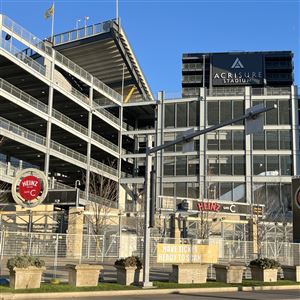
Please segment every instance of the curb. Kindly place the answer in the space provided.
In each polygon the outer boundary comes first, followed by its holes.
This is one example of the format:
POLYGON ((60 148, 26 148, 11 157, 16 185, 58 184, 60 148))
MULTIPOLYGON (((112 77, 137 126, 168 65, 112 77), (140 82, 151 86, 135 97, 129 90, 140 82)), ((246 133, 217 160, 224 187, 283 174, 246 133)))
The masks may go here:
POLYGON ((4 294, 0 295, 0 300, 19 300, 28 299, 29 294, 31 299, 50 299, 61 298, 68 297, 66 298, 93 297, 123 296, 130 296, 155 295, 176 294, 205 293, 233 292, 242 291, 256 291, 279 290, 283 290, 300 289, 300 283, 299 285, 273 286, 269 286, 231 287, 209 288, 188 288, 166 289, 155 289, 133 290, 123 290, 115 291, 117 290, 105 291, 77 292, 69 292, 47 293, 37 293, 9 294, 4 294))

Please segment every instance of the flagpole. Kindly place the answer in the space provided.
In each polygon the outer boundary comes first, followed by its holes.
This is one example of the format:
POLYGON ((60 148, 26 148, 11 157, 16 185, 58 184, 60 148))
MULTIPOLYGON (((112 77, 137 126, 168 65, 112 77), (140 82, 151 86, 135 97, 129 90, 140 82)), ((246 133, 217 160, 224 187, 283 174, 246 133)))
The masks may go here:
POLYGON ((55 8, 55 4, 53 1, 53 10, 52 19, 51 34, 51 39, 53 45, 54 43, 54 22, 55 8))
POLYGON ((116 21, 118 25, 119 23, 119 18, 118 5, 118 0, 116 0, 116 21))

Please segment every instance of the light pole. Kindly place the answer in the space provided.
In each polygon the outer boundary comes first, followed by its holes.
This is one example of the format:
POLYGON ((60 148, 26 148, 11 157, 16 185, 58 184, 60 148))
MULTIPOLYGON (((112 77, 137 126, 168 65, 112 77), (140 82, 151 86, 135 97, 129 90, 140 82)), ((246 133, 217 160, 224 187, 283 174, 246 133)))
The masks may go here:
POLYGON ((90 17, 89 16, 85 16, 84 19, 84 27, 87 27, 87 21, 88 21, 90 17))
POLYGON ((144 224, 144 254, 143 261, 144 259, 143 276, 143 287, 151 287, 153 283, 149 281, 150 268, 150 200, 151 181, 152 159, 152 154, 170 147, 179 143, 187 143, 191 141, 196 137, 210 132, 218 129, 238 122, 246 119, 246 133, 250 134, 256 131, 256 132, 260 130, 259 125, 263 124, 258 116, 261 114, 277 108, 277 105, 268 108, 262 107, 259 105, 251 108, 242 116, 237 118, 232 119, 216 125, 200 130, 193 132, 188 131, 184 134, 178 138, 173 141, 168 142, 160 146, 152 147, 152 136, 148 135, 146 153, 145 179, 144 196, 144 205, 145 209, 144 224))
POLYGON ((81 19, 77 19, 76 21, 76 25, 75 29, 78 29, 79 28, 79 24, 81 21, 81 19))

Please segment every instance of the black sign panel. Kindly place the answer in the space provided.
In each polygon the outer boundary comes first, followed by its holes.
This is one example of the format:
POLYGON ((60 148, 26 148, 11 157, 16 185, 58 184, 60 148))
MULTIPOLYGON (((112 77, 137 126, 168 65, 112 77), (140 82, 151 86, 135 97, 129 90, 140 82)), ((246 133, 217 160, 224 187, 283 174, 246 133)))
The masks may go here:
POLYGON ((296 243, 300 243, 300 178, 296 178, 292 180, 292 198, 293 222, 293 242, 296 243))
POLYGON ((213 86, 219 86, 250 85, 260 85, 264 83, 264 74, 263 55, 258 53, 230 53, 226 54, 212 54, 212 62, 213 66, 212 71, 212 82, 213 86))

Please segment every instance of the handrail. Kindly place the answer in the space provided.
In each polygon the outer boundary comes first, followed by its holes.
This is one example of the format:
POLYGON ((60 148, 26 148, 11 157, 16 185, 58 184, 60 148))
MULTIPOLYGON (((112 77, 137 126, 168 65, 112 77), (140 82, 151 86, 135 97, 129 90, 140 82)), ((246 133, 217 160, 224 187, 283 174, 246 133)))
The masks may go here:
MULTIPOLYGON (((30 95, 26 93, 4 80, 4 79, 0 78, 0 88, 32 106, 45 113, 49 112, 48 111, 48 106, 30 95)), ((83 126, 75 121, 64 115, 60 112, 54 109, 52 111, 52 116, 56 119, 71 127, 77 131, 87 136, 88 134, 88 129, 83 126)), ((118 146, 114 144, 108 140, 94 132, 92 132, 92 138, 97 141, 104 146, 106 146, 112 150, 118 153, 118 146)))
POLYGON ((25 40, 30 44, 35 47, 36 47, 43 52, 51 56, 54 51, 55 56, 55 60, 56 60, 75 73, 86 80, 90 83, 92 83, 92 78, 95 86, 109 95, 118 102, 122 102, 122 96, 114 90, 104 83, 97 78, 92 76, 91 74, 78 65, 62 54, 55 50, 49 45, 48 45, 43 41, 38 38, 8 17, 6 15, 2 15, 2 25, 19 36, 25 40))
MULTIPOLYGON (((43 146, 47 145, 45 137, 31 131, 12 122, 0 117, 0 128, 2 128, 12 132, 29 140, 37 143, 43 146)), ((57 151, 83 163, 87 164, 87 157, 84 155, 52 140, 50 143, 50 149, 57 151)), ((118 172, 117 170, 91 158, 91 166, 95 167, 114 176, 117 176, 118 172)))

